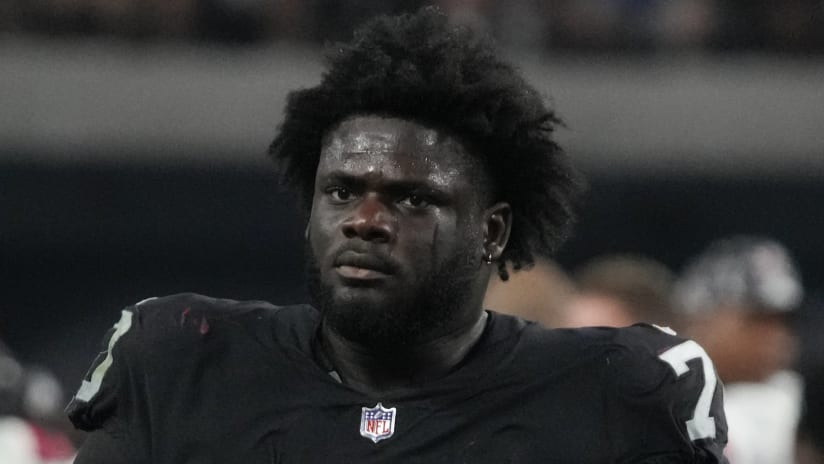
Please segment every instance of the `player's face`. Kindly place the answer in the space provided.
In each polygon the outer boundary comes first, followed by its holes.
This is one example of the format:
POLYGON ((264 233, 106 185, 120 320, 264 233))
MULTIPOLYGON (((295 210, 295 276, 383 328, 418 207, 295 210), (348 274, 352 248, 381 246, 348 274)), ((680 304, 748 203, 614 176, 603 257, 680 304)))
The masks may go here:
POLYGON ((325 136, 318 168, 308 235, 314 269, 310 269, 310 279, 327 323, 345 337, 367 345, 392 345, 424 342, 474 322, 478 316, 488 273, 483 261, 487 214, 479 187, 486 179, 483 171, 457 140, 440 131, 406 120, 373 116, 360 116, 347 119, 325 136))
POLYGON ((694 337, 703 344, 714 361, 723 380, 730 383, 739 382, 762 382, 777 372, 791 367, 797 352, 796 340, 783 314, 764 314, 747 307, 728 306, 714 309, 711 316, 706 319, 701 327, 701 331, 695 333, 694 337))

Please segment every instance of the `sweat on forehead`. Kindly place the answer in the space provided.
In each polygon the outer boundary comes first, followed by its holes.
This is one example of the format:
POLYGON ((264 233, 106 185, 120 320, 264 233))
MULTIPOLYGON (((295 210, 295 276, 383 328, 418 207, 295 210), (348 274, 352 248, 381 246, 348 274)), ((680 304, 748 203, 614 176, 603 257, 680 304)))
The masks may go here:
POLYGON ((466 169, 474 169, 480 165, 479 160, 458 139, 447 132, 422 123, 402 118, 371 115, 359 115, 346 118, 326 132, 322 145, 322 151, 327 154, 335 153, 344 156, 366 154, 393 153, 411 158, 417 158, 423 161, 429 161, 433 156, 454 155, 452 163, 460 165, 466 169))

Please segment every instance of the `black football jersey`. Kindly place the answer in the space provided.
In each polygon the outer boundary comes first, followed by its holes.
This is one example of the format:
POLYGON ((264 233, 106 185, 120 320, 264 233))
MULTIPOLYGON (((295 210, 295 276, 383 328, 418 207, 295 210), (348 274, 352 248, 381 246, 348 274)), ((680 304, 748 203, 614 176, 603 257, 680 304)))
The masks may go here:
POLYGON ((104 339, 104 347, 66 411, 76 427, 92 432, 78 455, 76 463, 634 463, 725 463, 726 424, 722 404, 722 387, 706 354, 694 341, 682 339, 653 326, 550 330, 520 319, 490 312, 484 335, 455 370, 435 381, 372 397, 341 383, 318 359, 314 349, 320 314, 309 305, 275 306, 261 301, 241 302, 184 294, 144 301, 126 309, 104 339))

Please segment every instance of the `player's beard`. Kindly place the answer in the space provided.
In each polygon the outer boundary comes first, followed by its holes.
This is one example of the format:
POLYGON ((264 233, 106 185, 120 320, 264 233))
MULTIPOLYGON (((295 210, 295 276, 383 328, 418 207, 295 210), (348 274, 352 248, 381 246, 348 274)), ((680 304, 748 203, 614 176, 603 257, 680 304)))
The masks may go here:
POLYGON ((385 354, 398 353, 448 334, 464 325, 472 323, 477 315, 475 309, 466 307, 474 291, 473 284, 481 266, 481 258, 465 249, 458 250, 432 272, 422 276, 417 283, 411 286, 415 289, 411 296, 406 294, 390 299, 381 305, 335 301, 333 288, 322 282, 318 263, 309 247, 306 248, 308 289, 314 303, 322 313, 325 323, 341 336, 368 349, 385 354))

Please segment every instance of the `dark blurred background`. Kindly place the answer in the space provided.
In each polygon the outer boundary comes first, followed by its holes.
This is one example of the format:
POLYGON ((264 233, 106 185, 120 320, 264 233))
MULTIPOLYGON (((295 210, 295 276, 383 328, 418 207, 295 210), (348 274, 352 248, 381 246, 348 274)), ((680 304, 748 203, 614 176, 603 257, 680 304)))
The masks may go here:
MULTIPOLYGON (((264 153, 279 123, 286 92, 318 82, 324 43, 348 38, 354 25, 376 13, 415 10, 423 1, 236 0, 2 0, 0 12, 0 337, 23 363, 50 368, 68 392, 75 389, 120 308, 150 296, 189 291, 230 298, 253 298, 285 303, 303 300, 302 226, 291 197, 279 191, 264 153)), ((635 252, 649 255, 676 269, 713 239, 735 233, 766 234, 785 244, 798 260, 809 295, 824 290, 824 85, 824 5, 821 1, 645 0, 439 1, 454 19, 495 36, 504 51, 556 107, 568 125, 558 137, 591 184, 575 234, 557 259, 567 269, 602 253, 635 252)))

